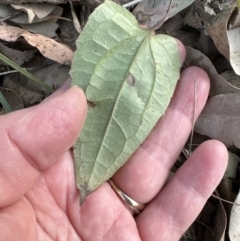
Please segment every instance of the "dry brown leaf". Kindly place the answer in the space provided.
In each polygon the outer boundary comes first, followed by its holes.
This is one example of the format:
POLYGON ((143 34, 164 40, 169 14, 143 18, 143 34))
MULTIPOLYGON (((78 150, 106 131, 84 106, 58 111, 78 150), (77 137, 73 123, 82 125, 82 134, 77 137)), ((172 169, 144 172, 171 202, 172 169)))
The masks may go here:
POLYGON ((6 46, 0 42, 0 53, 4 54, 6 56, 12 60, 12 61, 21 66, 23 63, 28 61, 33 57, 36 50, 21 51, 10 48, 6 46))
MULTIPOLYGON (((228 152, 228 163, 227 168, 225 172, 224 177, 218 187, 219 192, 221 193, 221 197, 226 200, 232 202, 234 202, 234 200, 236 197, 236 195, 233 189, 233 183, 229 180, 233 180, 236 179, 237 173, 237 167, 240 162, 240 157, 234 153, 228 152)), ((228 217, 229 217, 232 206, 231 204, 225 203, 224 207, 225 206, 228 217)))
POLYGON ((239 93, 230 93, 228 94, 224 94, 211 97, 208 101, 200 116, 197 121, 195 125, 195 131, 203 135, 206 135, 210 137, 221 141, 228 146, 234 146, 240 149, 240 134, 239 130, 240 116, 240 97, 239 93))
MULTIPOLYGON (((238 205, 233 205, 231 212, 229 226, 229 236, 231 241, 240 241, 240 206, 238 205)), ((235 203, 236 203, 240 204, 240 193, 239 191, 237 198, 235 199, 235 203)))
POLYGON ((12 42, 16 41, 19 37, 23 37, 29 44, 37 48, 45 57, 65 65, 70 65, 73 57, 73 51, 67 46, 63 44, 59 43, 54 40, 39 34, 33 34, 29 32, 28 31, 17 27, 9 26, 0 26, 0 39, 4 40, 5 41, 12 42))
POLYGON ((215 24, 208 28, 207 30, 209 34, 212 38, 218 51, 224 55, 228 60, 229 58, 229 46, 227 34, 227 22, 231 15, 232 11, 232 10, 228 12, 222 15, 221 14, 221 19, 215 24))
MULTIPOLYGON (((4 87, 0 87, 0 90, 8 102, 11 107, 14 111, 16 110, 23 109, 24 107, 23 102, 21 98, 17 93, 10 89, 4 87)), ((6 114, 5 110, 0 108, 0 115, 6 114)))
POLYGON ((236 74, 240 75, 240 45, 239 41, 240 35, 239 27, 237 24, 235 28, 228 29, 228 23, 232 16, 235 12, 236 3, 233 1, 232 7, 227 11, 220 15, 218 21, 213 25, 207 29, 208 32, 212 38, 216 46, 220 53, 221 53, 230 61, 231 65, 234 70, 236 74))
POLYGON ((235 27, 228 30, 227 33, 229 44, 229 59, 232 66, 236 74, 240 75, 240 40, 239 42, 240 36, 240 27, 238 26, 238 22, 240 18, 240 15, 239 12, 236 18, 236 25, 235 27))
POLYGON ((194 233, 194 232, 190 227, 182 236, 179 241, 197 241, 197 239, 194 233))
POLYGON ((56 22, 58 18, 62 15, 63 10, 62 8, 58 6, 54 6, 54 8, 48 15, 43 18, 38 18, 34 11, 30 10, 32 11, 28 10, 34 15, 32 19, 31 17, 31 22, 29 22, 29 15, 23 11, 21 15, 14 17, 11 18, 11 22, 13 22, 17 24, 29 24, 41 22, 51 19, 54 22, 56 22))
POLYGON ((206 234, 205 235, 204 241, 224 241, 225 239, 225 235, 227 224, 227 217, 226 212, 221 200, 219 200, 219 204, 217 207, 216 213, 214 217, 214 225, 212 230, 207 230, 206 234))
POLYGON ((210 94, 213 95, 217 95, 227 93, 240 93, 240 88, 238 88, 234 86, 228 82, 222 77, 218 74, 215 68, 210 60, 204 54, 197 50, 189 47, 186 47, 187 55, 185 60, 185 64, 187 67, 192 66, 196 66, 200 67, 205 70, 208 74, 210 78, 211 83, 210 94))
POLYGON ((59 25, 51 20, 47 20, 45 21, 36 23, 28 24, 19 24, 21 27, 33 33, 40 34, 50 38, 53 38, 57 36, 56 31, 59 27, 59 25), (47 24, 47 29, 46 27, 47 24))
POLYGON ((42 19, 48 16, 57 6, 55 5, 44 3, 22 3, 21 5, 19 4, 20 5, 15 4, 11 4, 11 6, 15 9, 19 9, 25 11, 27 13, 29 13, 29 11, 32 16, 33 14, 33 19, 36 15, 39 19, 42 19))
POLYGON ((183 22, 198 29, 206 29, 209 34, 213 40, 218 51, 226 57, 229 61, 236 74, 240 75, 240 44, 239 40, 240 36, 239 18, 233 15, 240 14, 236 11, 236 1, 220 1, 196 0, 191 10, 187 14, 183 22), (228 23, 231 18, 238 22, 236 25, 232 19, 231 23, 233 27, 230 30, 228 23))
MULTIPOLYGON (((70 68, 67 66, 63 66, 58 64, 54 64, 38 69, 39 70, 33 72, 34 76, 38 77, 40 79, 49 86, 55 89, 59 88, 70 76, 69 74, 70 68)), ((26 87, 31 90, 40 94, 41 93, 45 93, 43 94, 47 95, 50 93, 48 91, 34 82, 30 80, 26 83, 26 87)))
POLYGON ((78 32, 79 33, 83 32, 82 31, 82 29, 79 21, 76 14, 75 10, 71 1, 69 2, 72 16, 73 20, 73 23, 75 28, 78 32))
POLYGON ((10 16, 15 12, 17 11, 15 10, 9 5, 4 4, 0 4, 0 19, 4 19, 9 17, 10 16))
POLYGON ((235 87, 240 89, 240 76, 235 74, 236 73, 232 70, 228 70, 223 72, 219 75, 223 78, 231 85, 235 87))
POLYGON ((33 33, 41 34, 43 35, 51 38, 56 37, 56 31, 59 26, 56 22, 61 16, 63 11, 64 10, 60 7, 55 5, 41 3, 43 4, 37 3, 28 3, 30 4, 12 5, 16 8, 20 8, 27 9, 33 14, 33 18, 29 20, 29 16, 23 10, 22 14, 18 15, 14 17, 13 14, 20 11, 15 10, 14 8, 9 5, 4 5, 0 4, 0 19, 6 19, 10 16, 9 21, 10 21, 33 33), (28 23, 31 22, 30 24, 28 23), (47 29, 46 27, 47 24, 47 29))
POLYGON ((28 22, 31 23, 32 23, 33 19, 34 21, 35 15, 34 11, 30 8, 24 7, 26 6, 18 5, 12 5, 14 4, 10 5, 15 9, 18 10, 22 10, 22 11, 27 13, 28 17, 28 22))
POLYGON ((21 80, 22 75, 16 73, 14 74, 9 75, 4 79, 3 86, 6 88, 10 89, 15 92, 18 96, 20 96, 25 108, 41 102, 42 101, 44 97, 43 93, 38 93, 31 90, 27 88, 20 83, 20 78, 21 80))

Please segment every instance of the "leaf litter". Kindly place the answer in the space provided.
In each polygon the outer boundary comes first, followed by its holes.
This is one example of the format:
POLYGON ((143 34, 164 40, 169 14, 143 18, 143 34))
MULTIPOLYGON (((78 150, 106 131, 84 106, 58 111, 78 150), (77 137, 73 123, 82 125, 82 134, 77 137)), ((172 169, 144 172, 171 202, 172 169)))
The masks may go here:
MULTIPOLYGON (((211 82, 211 89, 209 99, 204 110, 196 123, 195 129, 196 137, 193 141, 193 145, 199 145, 203 139, 216 138, 225 143, 229 150, 229 166, 218 189, 220 197, 233 202, 239 202, 239 148, 240 144, 239 127, 239 110, 240 68, 239 43, 240 34, 239 27, 240 15, 238 9, 239 1, 228 0, 224 1, 206 0, 202 1, 196 0, 188 7, 177 13, 163 24, 160 29, 156 29, 157 34, 166 34, 181 40, 187 48, 187 57, 183 67, 195 65, 204 69, 209 75, 211 82), (198 133, 203 134, 202 138, 198 133)), ((74 2, 72 10, 69 5, 42 3, 26 3, 18 5, 8 0, 9 4, 3 4, 0 0, 0 52, 22 67, 29 71, 56 89, 69 77, 69 67, 72 62, 73 54, 76 50, 76 40, 79 34, 84 28, 88 15, 100 2, 93 0, 81 2, 74 2)), ((211 198, 196 221, 180 240, 227 240, 236 241, 240 240, 239 233, 239 223, 240 217, 237 205, 222 205, 219 200, 211 198), (226 221, 230 219, 229 229, 226 229, 226 221)), ((5 63, 0 62, 0 71, 1 75, 0 90, 5 96, 14 110, 36 105, 50 94, 41 87, 37 86, 30 80, 9 68, 5 63)), ((143 14, 157 9, 149 9, 148 1, 144 0, 135 11, 140 9, 143 14)), ((133 87, 137 81, 130 76, 126 81, 129 87, 133 87)), ((154 24, 159 21, 159 15, 155 15, 151 20, 154 24)), ((129 1, 119 1, 120 6, 129 1)), ((177 161, 175 167, 179 168, 179 161, 177 161)), ((5 113, 1 107, 1 114, 5 113)), ((134 6, 128 10, 133 10, 134 6)))

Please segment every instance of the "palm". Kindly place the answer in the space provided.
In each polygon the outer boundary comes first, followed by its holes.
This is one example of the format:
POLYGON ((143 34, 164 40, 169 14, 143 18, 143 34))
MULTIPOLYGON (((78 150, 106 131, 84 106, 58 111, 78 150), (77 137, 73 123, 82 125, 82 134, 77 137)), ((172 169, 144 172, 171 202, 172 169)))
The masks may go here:
POLYGON ((26 197, 33 208, 35 212, 37 222, 38 240, 82 240, 86 241, 95 240, 101 240, 100 237, 104 237, 104 240, 124 240, 124 237, 128 236, 131 241, 140 240, 137 231, 135 221, 129 212, 124 207, 108 184, 104 185, 87 199, 82 207, 79 206, 79 193, 76 189, 72 163, 71 156, 68 152, 64 157, 57 161, 55 165, 43 172, 41 176, 37 182, 27 194, 26 197))

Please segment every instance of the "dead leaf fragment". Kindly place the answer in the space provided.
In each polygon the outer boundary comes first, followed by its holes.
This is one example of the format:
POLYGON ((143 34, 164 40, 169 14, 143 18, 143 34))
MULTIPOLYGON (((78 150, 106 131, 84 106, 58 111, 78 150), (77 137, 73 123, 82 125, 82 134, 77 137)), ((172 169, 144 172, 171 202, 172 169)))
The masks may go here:
MULTIPOLYGON (((54 64, 38 69, 37 71, 33 71, 34 76, 38 77, 40 79, 49 86, 53 88, 53 89, 57 89, 60 86, 70 77, 68 73, 69 73, 70 68, 67 66, 63 66, 58 64, 54 64)), ((42 87, 38 87, 40 86, 34 82, 30 80, 26 83, 26 87, 31 90, 39 94, 44 93, 45 97, 46 96, 50 93, 47 90, 42 87)))
POLYGON ((210 93, 212 95, 216 95, 228 93, 239 93, 240 95, 240 88, 238 88, 227 81, 221 76, 218 74, 215 68, 209 58, 199 51, 190 47, 186 46, 187 55, 185 60, 185 64, 187 67, 192 66, 197 66, 205 70, 208 74, 211 82, 210 93))
POLYGON ((19 96, 20 96, 22 103, 23 101, 23 105, 21 108, 25 107, 25 108, 41 102, 42 101, 44 97, 43 93, 38 93, 27 88, 20 83, 20 80, 22 76, 18 73, 7 75, 3 83, 3 86, 8 89, 10 89, 19 96))
MULTIPOLYGON (((204 239, 204 241, 224 241, 225 239, 225 235, 227 224, 227 217, 226 212, 221 200, 219 200, 219 203, 216 209, 216 213, 214 219, 214 224, 211 231, 208 228, 207 230, 204 239)), ((218 197, 218 194, 217 195, 218 197)))
POLYGON ((6 46, 0 42, 0 52, 9 58, 14 62, 20 66, 25 62, 29 61, 34 55, 34 53, 37 51, 33 50, 25 51, 21 51, 10 48, 6 46))
POLYGON ((44 3, 21 3, 21 5, 13 4, 10 5, 15 9, 20 9, 28 13, 29 12, 40 19, 42 19, 48 16, 57 6, 55 5, 44 3))
MULTIPOLYGON (((0 87, 0 90, 10 105, 13 110, 17 110, 25 108, 24 107, 23 102, 21 98, 18 94, 11 90, 3 87, 0 87)), ((6 114, 5 110, 0 108, 0 115, 6 114)))
MULTIPOLYGON (((240 210, 240 206, 238 205, 233 205, 231 212, 230 218, 229 229, 229 236, 231 241, 240 241, 240 210)), ((240 204, 240 193, 239 191, 237 198, 236 197, 235 203, 236 203, 240 204)))
POLYGON ((33 34, 29 32, 28 31, 17 27, 9 26, 0 26, 0 39, 4 40, 5 41, 12 42, 16 41, 19 37, 23 37, 29 44, 37 48, 45 57, 55 61, 62 64, 69 65, 70 65, 73 57, 73 52, 69 47, 54 40, 39 34, 33 34))
POLYGON ((237 93, 230 93, 228 94, 224 94, 211 97, 208 101, 200 116, 197 121, 195 125, 195 131, 203 135, 206 135, 210 137, 221 141, 228 146, 234 146, 240 149, 240 134, 239 130, 240 116, 240 95, 237 93))
POLYGON ((218 21, 207 29, 208 32, 212 38, 219 52, 223 54, 230 62, 232 67, 234 70, 236 74, 240 75, 240 47, 239 40, 240 36, 239 27, 228 29, 228 23, 231 18, 232 14, 236 13, 235 12, 236 3, 233 1, 231 8, 230 7, 227 11, 220 15, 218 21))
POLYGON ((14 9, 19 10, 21 10, 27 13, 28 17, 28 22, 31 23, 32 23, 33 19, 34 21, 35 15, 35 14, 33 10, 25 7, 22 5, 16 5, 18 4, 14 5, 13 4, 11 5, 14 9))
POLYGON ((220 74, 221 77, 225 79, 228 83, 236 88, 240 89, 240 76, 235 74, 236 73, 232 70, 227 70, 229 71, 225 71, 220 74))

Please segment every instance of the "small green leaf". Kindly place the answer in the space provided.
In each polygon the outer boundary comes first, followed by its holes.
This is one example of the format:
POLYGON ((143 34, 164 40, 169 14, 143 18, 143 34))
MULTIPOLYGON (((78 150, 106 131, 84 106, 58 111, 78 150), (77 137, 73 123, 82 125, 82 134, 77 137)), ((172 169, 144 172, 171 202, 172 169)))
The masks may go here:
POLYGON ((77 85, 84 89, 89 104, 87 120, 74 148, 75 168, 77 185, 80 190, 81 204, 86 196, 99 187, 113 175, 128 159, 148 135, 158 120, 164 113, 173 94, 179 76, 180 64, 180 59, 176 40, 166 35, 155 35, 152 31, 139 28, 134 16, 125 9, 111 1, 106 1, 93 12, 77 42, 77 50, 74 56, 71 74, 73 81, 73 85, 77 85))

